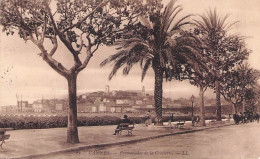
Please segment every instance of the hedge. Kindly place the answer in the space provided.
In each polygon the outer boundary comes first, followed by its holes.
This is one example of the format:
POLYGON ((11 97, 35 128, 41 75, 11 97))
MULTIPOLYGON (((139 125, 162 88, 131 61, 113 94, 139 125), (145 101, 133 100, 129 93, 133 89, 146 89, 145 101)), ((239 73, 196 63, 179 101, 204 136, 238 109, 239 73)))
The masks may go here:
MULTIPOLYGON (((42 117, 36 116, 25 117, 17 116, 0 116, 0 128, 4 128, 23 129, 43 129, 50 128, 67 127, 67 116, 40 116, 42 117)), ((121 120, 119 117, 109 116, 96 116, 92 117, 80 116, 78 118, 78 126, 96 126, 111 125, 115 125, 119 124, 121 120)), ((134 123, 139 124, 144 122, 145 121, 145 117, 129 117, 129 120, 134 123)), ((174 117, 174 121, 183 120, 189 120, 192 118, 189 116, 176 116, 178 117, 174 117)), ((166 122, 170 120, 169 116, 163 116, 163 122, 166 122)), ((215 117, 211 116, 213 117, 206 117, 206 119, 215 119, 215 117)), ((154 123, 154 119, 153 117, 153 121, 154 123)))

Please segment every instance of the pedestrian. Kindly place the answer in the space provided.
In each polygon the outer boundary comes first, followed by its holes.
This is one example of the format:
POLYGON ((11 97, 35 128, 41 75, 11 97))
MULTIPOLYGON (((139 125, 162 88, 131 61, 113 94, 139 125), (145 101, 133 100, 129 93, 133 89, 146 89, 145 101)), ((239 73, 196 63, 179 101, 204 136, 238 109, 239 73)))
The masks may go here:
POLYGON ((151 124, 152 123, 151 118, 151 113, 149 109, 146 115, 146 119, 145 124, 147 126, 151 124))
POLYGON ((124 115, 123 119, 124 117, 124 119, 120 121, 120 123, 118 124, 114 134, 112 135, 115 135, 119 132, 118 129, 119 128, 121 123, 130 123, 132 122, 129 120, 127 115, 124 115))
POLYGON ((197 116, 196 120, 196 124, 197 126, 200 122, 200 116, 197 116))
POLYGON ((168 113, 170 114, 170 118, 168 124, 169 125, 171 125, 171 122, 175 121, 174 120, 174 118, 173 113, 168 113))
POLYGON ((170 113, 170 119, 172 123, 174 120, 174 118, 173 113, 170 113))
POLYGON ((258 113, 257 112, 255 116, 256 116, 257 123, 259 123, 259 118, 260 118, 258 113))

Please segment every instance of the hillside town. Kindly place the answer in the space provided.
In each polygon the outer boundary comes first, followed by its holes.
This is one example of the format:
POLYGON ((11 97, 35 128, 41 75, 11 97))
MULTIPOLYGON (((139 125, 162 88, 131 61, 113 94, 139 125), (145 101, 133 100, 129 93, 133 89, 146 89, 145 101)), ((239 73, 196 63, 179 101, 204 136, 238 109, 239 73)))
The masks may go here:
MULTIPOLYGON (((77 109, 79 113, 126 113, 145 112, 149 110, 153 111, 154 104, 152 95, 146 92, 144 86, 139 90, 112 90, 111 92, 109 85, 106 85, 104 91, 91 92, 82 94, 78 96, 77 105, 77 109)), ((54 99, 40 99, 36 100, 31 103, 25 100, 17 100, 17 105, 7 106, 1 106, 1 113, 20 112, 43 113, 58 113, 67 112, 68 104, 68 99, 54 99)), ((177 111, 186 113, 191 112, 191 100, 186 98, 180 98, 174 100, 170 98, 163 98, 163 109, 164 113, 177 111)), ((215 99, 206 98, 205 100, 206 112, 210 113, 214 113, 215 109, 215 99)), ((223 111, 227 113, 232 113, 232 106, 227 102, 223 101, 223 111)), ((195 98, 193 103, 194 107, 194 112, 199 112, 199 99, 195 98)))

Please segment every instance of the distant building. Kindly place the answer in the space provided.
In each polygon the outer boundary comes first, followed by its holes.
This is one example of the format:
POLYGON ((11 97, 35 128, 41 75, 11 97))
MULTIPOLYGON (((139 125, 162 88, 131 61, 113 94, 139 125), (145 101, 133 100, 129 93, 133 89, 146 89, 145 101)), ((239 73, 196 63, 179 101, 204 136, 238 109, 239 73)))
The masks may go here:
POLYGON ((135 103, 137 105, 142 105, 143 104, 143 100, 136 100, 135 103))
POLYGON ((33 104, 29 104, 26 106, 22 107, 22 111, 25 112, 34 112, 32 105, 33 104))
POLYGON ((43 112, 51 112, 50 105, 50 101, 45 99, 41 99, 43 100, 38 100, 33 102, 32 107, 35 113, 36 112, 40 113, 43 112))
POLYGON ((95 113, 96 111, 97 113, 97 107, 96 106, 92 106, 92 108, 91 112, 95 113))
POLYGON ((85 103, 78 103, 77 105, 78 109, 77 107, 78 112, 82 112, 83 113, 88 112, 92 112, 92 108, 93 104, 88 102, 83 102, 85 103))
POLYGON ((59 99, 61 100, 58 100, 55 106, 56 111, 66 111, 68 107, 67 106, 67 101, 63 99, 59 99))
POLYGON ((109 85, 106 85, 105 89, 105 93, 110 93, 110 90, 109 85))
POLYGON ((11 105, 13 106, 1 106, 1 110, 0 111, 3 112, 7 113, 8 112, 17 112, 18 111, 17 106, 13 105, 15 106, 11 105))
POLYGON ((32 107, 29 107, 28 101, 17 101, 17 106, 18 112, 27 112, 32 110, 32 107))
POLYGON ((145 86, 142 86, 142 92, 141 92, 144 97, 145 95, 145 86))
POLYGON ((43 104, 41 100, 36 100, 38 101, 34 101, 32 105, 34 112, 43 112, 43 104))
POLYGON ((101 112, 106 112, 107 110, 106 109, 106 105, 103 103, 101 103, 98 108, 98 111, 101 112))
POLYGON ((146 108, 153 108, 153 105, 146 105, 146 108))

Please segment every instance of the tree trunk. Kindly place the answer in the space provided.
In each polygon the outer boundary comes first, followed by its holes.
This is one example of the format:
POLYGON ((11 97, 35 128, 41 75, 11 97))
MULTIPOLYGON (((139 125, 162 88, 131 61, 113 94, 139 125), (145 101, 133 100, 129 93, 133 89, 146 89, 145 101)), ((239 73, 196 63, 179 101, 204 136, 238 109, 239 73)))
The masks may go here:
POLYGON ((201 126, 206 126, 205 119, 205 115, 204 100, 204 87, 202 86, 200 86, 200 94, 199 92, 200 96, 200 107, 201 111, 200 109, 201 113, 201 126))
POLYGON ((237 114, 238 110, 237 112, 237 108, 236 104, 233 104, 234 110, 234 114, 237 114))
POLYGON ((77 124, 77 97, 76 88, 77 76, 76 74, 72 74, 67 78, 68 84, 69 101, 68 118, 67 136, 67 143, 79 143, 78 131, 77 124))
POLYGON ((221 105, 220 90, 220 85, 219 81, 215 81, 216 96, 216 100, 217 112, 217 121, 221 121, 221 105))
POLYGON ((156 114, 156 125, 162 125, 162 97, 163 91, 162 87, 163 83, 163 71, 161 67, 154 67, 155 78, 154 95, 154 102, 156 114))
POLYGON ((242 106, 242 112, 245 112, 245 103, 246 105, 245 100, 245 95, 243 95, 242 106))

